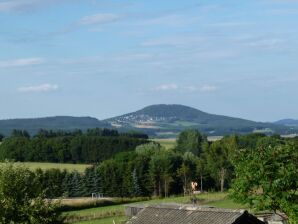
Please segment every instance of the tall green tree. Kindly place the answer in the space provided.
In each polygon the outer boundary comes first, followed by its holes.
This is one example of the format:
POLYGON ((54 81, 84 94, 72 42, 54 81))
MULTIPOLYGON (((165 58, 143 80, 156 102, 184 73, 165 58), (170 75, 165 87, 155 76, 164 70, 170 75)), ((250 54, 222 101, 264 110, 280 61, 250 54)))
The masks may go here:
POLYGON ((190 152, 185 152, 183 156, 183 163, 182 163, 180 168, 177 170, 177 174, 181 179, 181 180, 183 183, 183 189, 184 195, 189 194, 191 191, 191 183, 194 179, 195 181, 196 171, 196 167, 198 158, 192 153, 190 152))
POLYGON ((151 159, 149 167, 149 174, 154 187, 154 195, 161 197, 163 193, 167 196, 169 189, 169 184, 171 183, 172 179, 170 172, 171 168, 171 162, 169 158, 170 152, 163 151, 161 152, 156 154, 151 157, 151 159))
POLYGON ((249 204, 252 207, 259 210, 271 210, 275 212, 279 210, 285 212, 293 221, 298 220, 298 197, 297 193, 298 187, 298 149, 297 145, 291 144, 271 144, 275 142, 267 144, 262 143, 255 149, 242 150, 234 161, 235 167, 236 177, 232 186, 231 195, 238 201, 249 204))
POLYGON ((182 153, 187 152, 191 152, 195 155, 199 156, 202 152, 202 144, 204 141, 204 139, 201 134, 197 130, 189 129, 188 130, 182 131, 179 135, 177 141, 176 150, 182 153))
POLYGON ((207 166, 211 176, 216 180, 220 188, 220 191, 223 192, 225 188, 226 184, 226 181, 230 178, 233 171, 233 167, 231 162, 230 159, 231 155, 230 154, 230 148, 225 145, 223 141, 214 141, 210 146, 205 149, 205 154, 207 162, 207 166))

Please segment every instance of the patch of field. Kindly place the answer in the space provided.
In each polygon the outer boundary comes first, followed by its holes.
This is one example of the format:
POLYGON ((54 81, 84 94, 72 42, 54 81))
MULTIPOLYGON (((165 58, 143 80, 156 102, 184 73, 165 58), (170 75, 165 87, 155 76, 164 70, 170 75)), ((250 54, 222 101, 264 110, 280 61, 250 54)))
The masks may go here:
POLYGON ((103 219, 88 221, 77 222, 77 224, 111 224, 115 223, 116 224, 120 224, 124 221, 126 221, 126 216, 117 216, 115 217, 103 218, 103 219))
MULTIPOLYGON (((100 207, 95 208, 85 209, 77 211, 67 212, 67 215, 77 216, 94 217, 103 217, 93 221, 77 222, 78 223, 88 223, 92 224, 103 223, 112 223, 113 218, 117 219, 118 218, 123 220, 124 215, 124 211, 125 205, 114 205, 110 206, 100 207)), ((228 198, 227 193, 208 193, 202 194, 196 196, 198 200, 198 205, 207 205, 221 208, 234 209, 246 209, 247 206, 233 202, 232 200, 228 198)), ((190 196, 180 196, 176 197, 172 197, 160 199, 153 199, 148 201, 138 202, 132 204, 143 204, 150 205, 148 204, 171 203, 180 203, 182 204, 191 203, 191 199, 190 196)), ((115 221, 117 224, 116 220, 115 221)))
POLYGON ((76 198, 69 198, 57 199, 53 199, 54 201, 58 201, 60 202, 62 206, 66 206, 74 208, 77 208, 89 206, 89 207, 95 204, 101 204, 108 203, 113 201, 113 199, 109 198, 98 198, 98 199, 90 197, 80 197, 76 198))
POLYGON ((208 135, 207 140, 212 142, 221 140, 223 137, 224 136, 209 136, 208 135))
POLYGON ((118 128, 122 127, 122 125, 117 123, 111 123, 112 126, 118 128))
POLYGON ((112 206, 107 206, 92 208, 75 211, 71 211, 66 213, 68 215, 85 216, 96 216, 94 215, 101 216, 107 216, 111 213, 118 213, 124 215, 124 206, 122 205, 110 205, 112 206))
POLYGON ((167 139, 151 139, 151 140, 156 142, 159 143, 159 144, 167 149, 174 148, 176 143, 176 139, 174 138, 169 138, 167 139))
POLYGON ((226 198, 223 200, 215 201, 208 203, 209 206, 213 206, 218 208, 233 209, 249 209, 247 205, 239 204, 240 203, 235 203, 232 199, 226 198))
POLYGON ((190 127, 198 125, 197 123, 186 121, 174 121, 176 122, 172 125, 177 126, 190 127))
POLYGON ((136 124, 132 126, 138 128, 151 129, 157 129, 161 128, 161 127, 153 125, 154 124, 136 124))
POLYGON ((69 171, 77 171, 81 173, 83 173, 87 167, 89 167, 92 165, 84 164, 73 164, 55 163, 49 163, 31 162, 19 162, 16 164, 21 164, 27 167, 31 170, 35 170, 39 168, 43 170, 51 169, 56 168, 54 169, 59 169, 63 170, 65 169, 69 171))

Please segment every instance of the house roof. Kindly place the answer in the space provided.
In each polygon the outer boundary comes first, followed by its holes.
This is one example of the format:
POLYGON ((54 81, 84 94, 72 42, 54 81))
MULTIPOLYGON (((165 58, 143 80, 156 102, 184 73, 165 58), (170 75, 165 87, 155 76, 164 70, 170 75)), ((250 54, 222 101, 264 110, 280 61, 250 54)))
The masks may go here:
POLYGON ((161 205, 159 206, 150 206, 146 207, 128 222, 130 224, 243 224, 241 223, 250 224, 263 224, 263 222, 259 220, 255 217, 251 215, 245 210, 235 210, 219 209, 199 207, 189 206, 167 206, 161 205))

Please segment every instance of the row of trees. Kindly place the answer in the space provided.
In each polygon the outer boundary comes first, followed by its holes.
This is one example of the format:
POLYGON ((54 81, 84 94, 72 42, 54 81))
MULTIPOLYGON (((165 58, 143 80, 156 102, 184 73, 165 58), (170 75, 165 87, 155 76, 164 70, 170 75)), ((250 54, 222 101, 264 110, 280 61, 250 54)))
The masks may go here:
MULTIPOLYGON (((102 193, 108 196, 116 197, 157 196, 167 196, 171 194, 188 194, 193 190, 190 182, 197 182, 199 190, 223 190, 231 188, 231 196, 241 202, 251 205, 251 207, 263 210, 285 211, 294 221, 298 216, 297 198, 298 180, 298 139, 284 139, 279 136, 268 137, 261 134, 253 134, 245 136, 228 136, 219 141, 210 142, 196 130, 187 130, 181 133, 174 148, 166 150, 156 143, 138 139, 138 144, 128 145, 135 150, 110 151, 109 159, 101 161, 99 164, 87 169, 84 173, 62 171, 54 169, 45 171, 39 170, 31 173, 32 183, 36 183, 47 198, 66 196, 70 197, 89 196, 93 193, 102 193)), ((94 142, 89 139, 126 139, 128 137, 112 136, 108 137, 98 136, 74 135, 68 136, 38 137, 26 140, 31 143, 37 141, 41 146, 56 145, 51 141, 59 139, 71 139, 72 147, 78 147, 85 151, 94 142)), ((17 144, 11 144, 15 147, 22 150, 24 142, 17 144)), ((69 142, 64 144, 61 149, 68 148, 69 142)), ((23 137, 13 137, 10 139, 26 139, 23 137)), ((8 144, 6 139, 1 146, 8 144)), ((125 145, 120 143, 119 149, 125 145)), ((110 149, 108 145, 102 148, 110 149)), ((44 155, 49 155, 46 150, 44 155)))
MULTIPOLYGON (((57 131, 52 130, 40 129, 35 135, 31 136, 30 135, 28 131, 24 130, 22 130, 14 129, 9 137, 13 137, 40 138, 51 138, 55 137, 76 136, 84 135, 91 136, 98 136, 113 137, 124 136, 134 138, 139 138, 148 139, 148 135, 138 132, 133 131, 127 132, 123 132, 119 133, 118 131, 114 129, 100 128, 95 128, 93 129, 89 129, 85 132, 79 129, 71 130, 73 131, 55 130, 57 131)), ((5 137, 4 135, 0 134, 0 136, 5 137)))
POLYGON ((127 133, 119 134, 117 131, 105 129, 93 129, 84 134, 80 131, 68 132, 55 132, 42 130, 35 136, 31 138, 27 132, 15 130, 10 138, 5 138, 0 147, 0 160, 4 160, 7 159, 17 161, 50 162, 73 163, 97 163, 110 158, 118 152, 129 151, 134 150, 136 146, 143 144, 148 142, 147 137, 141 134, 133 133, 127 133))
POLYGON ((210 143, 198 132, 194 130, 188 130, 181 133, 177 141, 176 147, 172 149, 166 150, 159 145, 153 142, 137 146, 134 151, 122 152, 115 155, 110 159, 106 160, 95 166, 86 170, 85 174, 80 174, 76 172, 70 173, 65 171, 53 170, 44 171, 38 170, 36 174, 45 190, 47 187, 47 197, 72 196, 87 196, 94 192, 100 192, 110 196, 126 197, 133 196, 166 196, 170 194, 178 194, 182 193, 187 194, 191 191, 191 182, 198 182, 198 190, 219 190, 223 191, 231 186, 231 182, 235 175, 235 166, 240 148, 254 149, 262 145, 279 144, 285 144, 284 140, 274 137, 267 137, 263 135, 235 136, 226 137, 220 141, 210 143))

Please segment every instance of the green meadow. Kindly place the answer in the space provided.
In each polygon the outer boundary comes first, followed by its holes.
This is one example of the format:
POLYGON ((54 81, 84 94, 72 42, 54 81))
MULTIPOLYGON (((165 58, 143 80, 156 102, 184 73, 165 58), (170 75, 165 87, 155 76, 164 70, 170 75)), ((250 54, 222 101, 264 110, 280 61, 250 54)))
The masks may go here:
MULTIPOLYGON (((93 208, 76 211, 67 212, 66 215, 74 217, 78 217, 78 219, 85 219, 89 221, 80 221, 74 223, 95 224, 101 224, 110 223, 112 224, 114 219, 116 224, 122 222, 120 221, 125 221, 126 218, 124 213, 125 205, 115 205, 93 208), (93 221, 92 219, 96 217, 93 221)), ((234 202, 228 197, 227 193, 204 193, 206 194, 197 195, 198 205, 212 206, 214 207, 232 209, 249 209, 246 205, 239 204, 234 202)), ((146 205, 164 203, 176 203, 187 204, 192 202, 190 196, 177 196, 173 197, 158 199, 159 198, 149 200, 141 202, 133 203, 131 204, 144 204, 146 205)))
POLYGON ((34 162, 17 162, 17 164, 21 164, 33 171, 34 170, 39 169, 39 168, 43 170, 52 169, 57 169, 71 171, 77 171, 81 173, 83 173, 87 167, 89 167, 92 165, 84 164, 72 164, 56 163, 52 163, 34 162))

